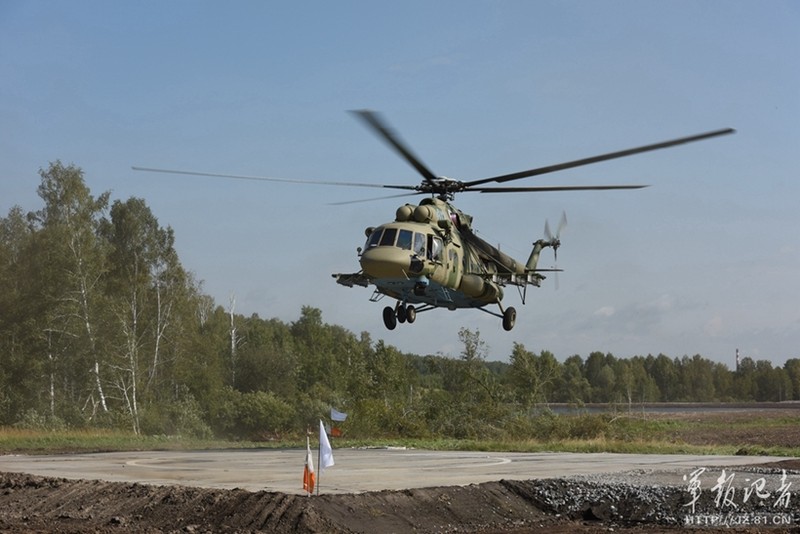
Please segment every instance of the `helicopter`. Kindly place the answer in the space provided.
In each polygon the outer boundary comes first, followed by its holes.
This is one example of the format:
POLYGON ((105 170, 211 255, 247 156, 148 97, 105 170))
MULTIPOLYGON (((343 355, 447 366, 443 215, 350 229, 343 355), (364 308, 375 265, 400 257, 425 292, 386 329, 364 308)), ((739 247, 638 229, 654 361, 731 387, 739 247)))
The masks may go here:
POLYGON ((517 287, 523 306, 526 302, 528 286, 540 287, 548 272, 560 272, 557 268, 543 269, 537 266, 543 249, 552 248, 555 258, 561 244, 560 235, 567 221, 564 213, 554 235, 546 220, 543 238, 535 241, 527 261, 516 260, 476 235, 472 217, 452 205, 456 194, 471 192, 487 194, 568 191, 628 190, 649 187, 637 185, 489 186, 485 184, 503 184, 522 179, 734 133, 734 129, 726 128, 657 143, 503 175, 469 181, 462 181, 434 174, 377 112, 370 110, 357 110, 352 113, 408 163, 423 177, 418 185, 402 185, 300 180, 139 167, 132 167, 138 171, 159 172, 251 180, 402 190, 407 192, 379 198, 385 199, 416 195, 426 196, 417 204, 406 203, 396 209, 394 221, 365 228, 366 244, 357 249, 360 271, 331 274, 337 283, 347 287, 375 287, 370 301, 377 302, 388 296, 396 302, 383 308, 382 316, 385 327, 393 331, 398 324, 415 322, 417 314, 438 308, 479 310, 502 319, 503 330, 510 331, 516 324, 517 312, 513 306, 503 307, 504 287, 517 287))

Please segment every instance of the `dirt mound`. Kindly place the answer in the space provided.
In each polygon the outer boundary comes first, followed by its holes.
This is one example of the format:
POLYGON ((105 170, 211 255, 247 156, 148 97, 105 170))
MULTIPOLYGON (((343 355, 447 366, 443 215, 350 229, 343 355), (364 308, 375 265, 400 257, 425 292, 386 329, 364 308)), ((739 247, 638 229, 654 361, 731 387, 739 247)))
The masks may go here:
MULTIPOLYGON (((549 532, 670 531, 682 528, 681 516, 690 497, 686 492, 676 488, 618 483, 610 484, 573 480, 500 481, 475 485, 311 497, 262 491, 226 490, 58 479, 19 474, 0 473, 0 532, 260 532, 283 533, 432 532, 521 533, 545 530, 549 532)), ((799 467, 795 461, 772 466, 779 470, 799 467)), ((773 533, 790 530, 771 528, 764 530, 773 533)), ((717 531, 703 527, 704 534, 717 531)))
MULTIPOLYGON (((554 486, 555 482, 538 486, 533 482, 504 481, 460 487, 449 487, 310 497, 269 492, 250 492, 242 490, 217 490, 196 488, 56 479, 20 474, 1 474, 0 479, 0 532, 49 531, 71 532, 242 532, 303 533, 408 532, 520 532, 547 527, 551 531, 573 531, 569 517, 559 515, 548 501, 548 495, 569 489, 554 486)), ((596 515, 589 514, 591 522, 599 525, 599 507, 596 515)))

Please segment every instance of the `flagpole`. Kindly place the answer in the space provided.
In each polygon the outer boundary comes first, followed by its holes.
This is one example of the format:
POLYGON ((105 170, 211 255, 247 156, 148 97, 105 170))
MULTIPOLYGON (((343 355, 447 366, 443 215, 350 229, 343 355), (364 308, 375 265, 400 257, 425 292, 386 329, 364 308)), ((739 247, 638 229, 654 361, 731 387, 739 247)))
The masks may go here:
POLYGON ((321 465, 321 443, 319 443, 318 450, 318 459, 319 473, 317 477, 317 483, 316 488, 317 496, 319 496, 319 484, 321 477, 322 470, 321 465))

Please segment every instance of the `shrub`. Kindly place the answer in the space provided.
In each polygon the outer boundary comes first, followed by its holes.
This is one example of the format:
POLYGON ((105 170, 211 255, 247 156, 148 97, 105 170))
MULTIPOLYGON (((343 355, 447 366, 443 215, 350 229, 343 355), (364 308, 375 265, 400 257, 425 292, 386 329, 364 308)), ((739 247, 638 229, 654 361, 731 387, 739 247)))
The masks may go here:
POLYGON ((204 417, 203 411, 199 403, 187 389, 183 389, 173 402, 151 406, 141 411, 140 424, 142 433, 149 435, 159 435, 182 436, 201 439, 207 439, 212 437, 212 432, 204 417))
POLYGON ((16 428, 28 430, 44 430, 48 431, 61 430, 65 430, 67 427, 66 423, 60 418, 56 416, 39 414, 35 409, 31 408, 24 412, 21 419, 13 425, 16 428))
POLYGON ((278 437, 284 432, 291 429, 295 419, 295 411, 293 407, 272 393, 260 391, 244 393, 228 388, 224 396, 223 406, 218 415, 221 419, 218 426, 228 435, 235 438, 260 440, 269 438, 278 437))

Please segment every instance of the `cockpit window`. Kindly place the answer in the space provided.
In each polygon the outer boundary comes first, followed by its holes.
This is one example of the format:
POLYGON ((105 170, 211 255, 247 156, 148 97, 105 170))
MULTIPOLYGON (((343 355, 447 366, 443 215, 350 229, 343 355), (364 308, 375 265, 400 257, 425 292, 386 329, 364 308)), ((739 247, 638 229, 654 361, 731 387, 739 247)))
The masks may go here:
MULTIPOLYGON (((404 250, 409 250, 419 257, 424 257, 426 253, 426 242, 428 242, 427 250, 433 250, 430 240, 434 237, 417 232, 405 229, 391 228, 378 228, 371 233, 367 240, 365 248, 368 249, 378 246, 395 246, 404 250)), ((439 254, 442 248, 441 240, 437 237, 439 254)))
POLYGON ((396 244, 397 247, 406 250, 411 250, 412 246, 413 232, 409 230, 401 229, 400 228, 396 244))
POLYGON ((397 229, 393 228, 388 228, 384 230, 383 235, 380 241, 380 246, 390 246, 394 245, 395 238, 397 233, 397 229))
POLYGON ((378 229, 373 232, 369 237, 367 241, 366 248, 368 249, 377 246, 380 240, 382 234, 382 230, 378 229))

